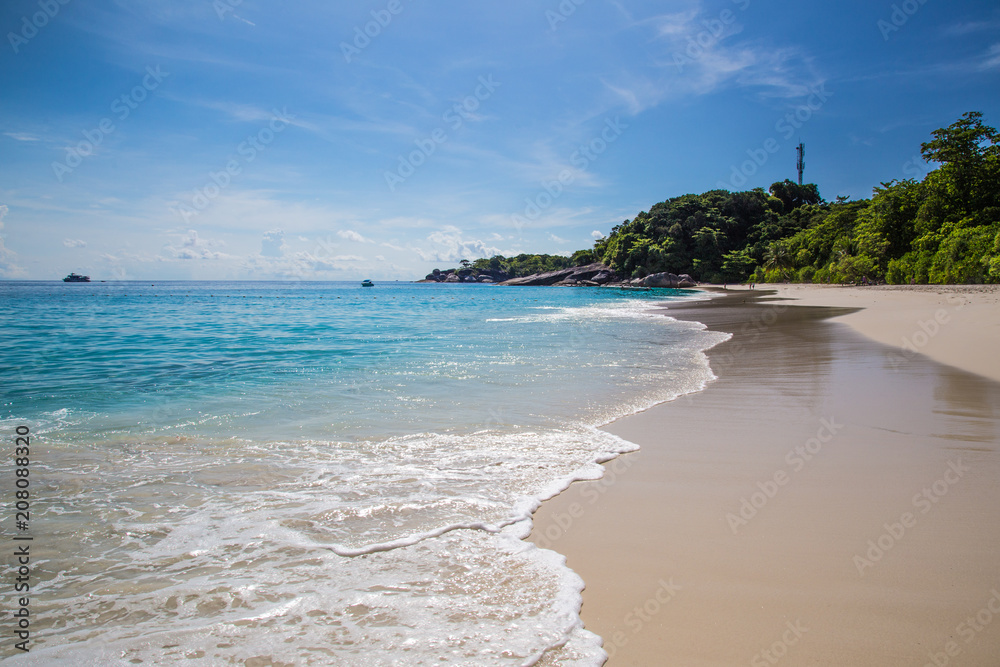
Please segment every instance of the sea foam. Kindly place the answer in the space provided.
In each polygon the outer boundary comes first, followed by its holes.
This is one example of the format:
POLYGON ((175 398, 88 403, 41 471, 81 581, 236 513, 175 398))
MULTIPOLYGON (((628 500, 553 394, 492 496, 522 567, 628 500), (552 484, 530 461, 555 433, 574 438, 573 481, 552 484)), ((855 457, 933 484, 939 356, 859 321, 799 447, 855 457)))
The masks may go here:
MULTIPOLYGON (((649 312, 653 296, 627 297, 602 290, 413 286, 361 291, 353 286, 169 284, 149 288, 113 286, 74 298, 106 303, 103 315, 75 342, 43 336, 39 344, 19 348, 16 364, 36 363, 48 377, 14 377, 5 397, 5 424, 30 422, 38 439, 39 524, 36 645, 19 663, 100 665, 173 662, 377 665, 455 664, 460 665, 600 664, 606 655, 579 619, 583 583, 558 553, 526 542, 533 510, 574 481, 600 478, 604 462, 636 447, 598 428, 609 421, 701 388, 713 378, 703 351, 726 337, 649 312), (116 342, 115 324, 131 332, 112 373, 105 349, 116 342), (48 363, 56 353, 76 355, 70 364, 48 363)), ((64 331, 81 306, 64 295, 28 292, 20 305, 44 310, 64 331)), ((7 327, 4 337, 24 336, 27 331, 7 327)))

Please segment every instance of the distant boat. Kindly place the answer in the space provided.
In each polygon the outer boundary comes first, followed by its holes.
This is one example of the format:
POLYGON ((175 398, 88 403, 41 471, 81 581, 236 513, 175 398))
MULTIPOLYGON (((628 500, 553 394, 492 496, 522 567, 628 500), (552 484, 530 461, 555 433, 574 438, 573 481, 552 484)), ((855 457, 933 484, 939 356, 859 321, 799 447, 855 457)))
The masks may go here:
POLYGON ((362 281, 362 287, 373 287, 374 283, 370 280, 366 279, 362 281))
POLYGON ((90 282, 91 280, 89 276, 80 275, 75 273, 71 273, 62 280, 65 282, 90 282))

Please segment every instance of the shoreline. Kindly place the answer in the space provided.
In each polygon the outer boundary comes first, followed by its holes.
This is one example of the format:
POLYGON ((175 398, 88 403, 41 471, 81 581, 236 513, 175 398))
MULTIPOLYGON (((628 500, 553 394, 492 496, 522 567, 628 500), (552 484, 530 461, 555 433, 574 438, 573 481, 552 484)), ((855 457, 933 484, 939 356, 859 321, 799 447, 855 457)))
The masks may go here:
MULTIPOLYGON (((604 479, 574 485, 538 509, 530 541, 566 555, 568 565, 586 581, 582 617, 587 629, 602 636, 611 664, 774 664, 767 659, 788 655, 790 664, 926 664, 936 655, 962 655, 962 664, 991 664, 1000 650, 1000 622, 981 628, 966 643, 957 625, 986 605, 1000 585, 1000 529, 994 517, 1000 508, 1000 462, 997 451, 1000 384, 985 377, 990 368, 980 376, 934 362, 922 353, 939 355, 970 329, 967 321, 990 323, 997 315, 994 289, 953 305, 951 316, 914 354, 904 349, 898 331, 920 331, 954 289, 900 290, 896 297, 870 288, 833 288, 793 285, 719 291, 711 300, 671 305, 665 312, 678 319, 697 321, 735 336, 707 352, 716 380, 704 390, 612 423, 603 428, 642 447, 607 463, 604 479), (892 348, 854 332, 879 325, 892 348), (866 313, 864 299, 893 302, 866 313)), ((973 342, 961 348, 966 364, 994 353, 973 342)))

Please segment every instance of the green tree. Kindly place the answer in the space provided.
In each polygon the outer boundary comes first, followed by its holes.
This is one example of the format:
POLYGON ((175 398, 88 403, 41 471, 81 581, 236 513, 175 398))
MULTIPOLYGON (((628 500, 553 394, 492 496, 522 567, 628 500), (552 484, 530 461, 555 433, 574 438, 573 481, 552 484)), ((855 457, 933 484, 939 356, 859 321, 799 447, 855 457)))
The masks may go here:
POLYGON ((801 206, 811 204, 817 204, 822 202, 816 184, 806 184, 800 185, 787 179, 782 182, 775 182, 770 187, 770 194, 782 202, 782 213, 788 213, 801 206))
POLYGON ((741 250, 735 250, 725 253, 722 264, 722 271, 724 279, 728 282, 743 282, 752 274, 757 265, 757 261, 750 255, 746 248, 741 250))
MULTIPOLYGON (((823 282, 851 282, 865 277, 896 282, 1000 282, 1000 133, 983 123, 982 113, 970 112, 948 127, 933 131, 931 140, 921 145, 923 157, 940 165, 921 180, 888 181, 873 189, 872 200, 851 201, 842 196, 832 203, 824 202, 815 183, 801 186, 789 180, 773 183, 766 193, 762 188, 733 193, 723 190, 684 195, 665 200, 614 227, 609 235, 596 241, 592 250, 580 250, 572 256, 524 255, 500 260, 515 277, 600 260, 624 276, 638 277, 657 272, 687 273, 702 281, 740 280, 752 271, 758 278, 823 282)), ((482 271, 479 259, 472 265, 482 271)))
POLYGON ((794 265, 793 258, 786 244, 781 242, 775 242, 770 245, 764 257, 764 268, 771 274, 777 274, 783 280, 787 280, 791 269, 794 265))
POLYGON ((871 266, 872 277, 885 275, 892 260, 900 258, 910 250, 916 237, 915 218, 926 197, 926 187, 913 180, 884 183, 874 189, 874 195, 869 206, 858 215, 858 223, 853 235, 859 254, 866 258, 866 264, 871 266))
POLYGON ((982 112, 968 112, 947 128, 938 129, 931 133, 934 139, 921 145, 921 153, 926 161, 940 163, 941 167, 932 182, 942 190, 949 207, 965 215, 988 206, 1000 206, 1000 136, 995 129, 982 123, 982 112))

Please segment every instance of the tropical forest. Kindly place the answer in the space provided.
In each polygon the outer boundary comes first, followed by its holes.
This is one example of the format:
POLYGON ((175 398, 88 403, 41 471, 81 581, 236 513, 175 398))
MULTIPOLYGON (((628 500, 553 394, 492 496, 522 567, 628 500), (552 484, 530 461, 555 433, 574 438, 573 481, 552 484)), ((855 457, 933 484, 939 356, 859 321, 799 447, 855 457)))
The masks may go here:
POLYGON ((947 128, 937 129, 921 148, 922 157, 934 166, 923 179, 890 180, 874 188, 871 199, 824 201, 816 184, 800 185, 789 180, 742 192, 715 190, 670 198, 617 225, 591 249, 577 251, 572 256, 524 255, 509 259, 499 256, 467 263, 474 269, 501 270, 513 276, 598 262, 608 265, 620 276, 631 279, 662 272, 691 275, 696 281, 713 283, 770 282, 933 284, 1000 282, 1000 136, 995 129, 984 124, 981 112, 968 112, 947 128))

